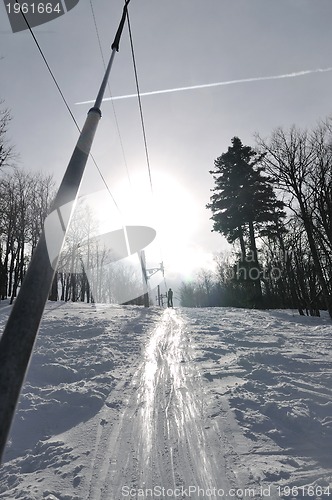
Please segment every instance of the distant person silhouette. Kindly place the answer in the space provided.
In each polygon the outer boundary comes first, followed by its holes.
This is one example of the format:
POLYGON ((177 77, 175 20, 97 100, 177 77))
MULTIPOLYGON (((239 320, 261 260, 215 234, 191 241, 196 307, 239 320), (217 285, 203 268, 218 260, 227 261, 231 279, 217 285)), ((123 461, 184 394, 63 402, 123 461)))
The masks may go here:
POLYGON ((173 309, 173 292, 171 288, 169 288, 167 295, 167 305, 168 307, 172 307, 173 309))

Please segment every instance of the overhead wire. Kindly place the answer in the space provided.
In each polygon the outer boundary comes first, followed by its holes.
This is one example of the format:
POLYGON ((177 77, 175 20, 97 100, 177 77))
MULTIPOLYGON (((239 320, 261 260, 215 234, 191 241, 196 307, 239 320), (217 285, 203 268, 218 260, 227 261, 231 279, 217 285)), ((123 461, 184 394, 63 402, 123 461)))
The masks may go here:
POLYGON ((138 102, 141 122, 145 152, 146 159, 149 177, 151 190, 153 194, 153 185, 152 180, 150 160, 147 141, 146 131, 142 105, 140 91, 136 61, 132 33, 129 15, 129 13, 127 10, 127 19, 131 51, 134 71, 138 102))
MULTIPOLYGON (((127 13, 127 19, 130 43, 133 63, 139 108, 144 145, 150 185, 152 194, 153 194, 153 185, 152 180, 150 158, 148 148, 147 138, 144 118, 140 92, 136 60, 130 20, 128 10, 127 13)), ((28 29, 34 41, 52 79, 70 116, 79 132, 82 132, 75 117, 53 72, 41 47, 18 1, 19 0, 15 0, 20 6, 20 10, 28 29)), ((121 216, 120 208, 115 199, 100 168, 92 154, 90 152, 90 156, 103 182, 115 205, 121 216)), ((105 61, 102 50, 99 32, 93 8, 92 1, 90 0, 90 4, 99 46, 101 53, 104 66, 106 67, 105 61)), ((130 182, 130 178, 124 151, 123 144, 116 114, 113 103, 112 103, 121 146, 127 171, 128 178, 130 182)), ((164 277, 164 282, 166 286, 166 281, 164 277)))
POLYGON ((32 37, 48 70, 57 89, 70 115, 75 124, 75 125, 79 132, 81 132, 80 128, 74 116, 66 99, 50 66, 36 37, 19 3, 18 0, 14 0, 20 7, 20 11, 32 37))
MULTIPOLYGON (((113 200, 119 213, 122 227, 126 246, 127 252, 129 256, 130 253, 130 246, 128 233, 126 224, 121 211, 113 196, 108 188, 106 182, 105 184, 109 193, 110 193, 113 200)), ((130 187, 131 185, 131 181, 125 153, 122 139, 118 122, 114 104, 112 101, 112 106, 117 130, 121 147, 124 162, 127 174, 130 187)), ((105 71, 106 69, 106 63, 103 52, 98 27, 94 10, 92 0, 90 0, 90 5, 98 43, 101 56, 103 63, 105 71)), ((110 85, 108 80, 107 82, 107 86, 111 97, 112 95, 110 85)), ((128 5, 130 0, 126 0, 124 5, 128 5)))
MULTIPOLYGON (((131 181, 127 162, 122 137, 116 112, 115 107, 113 100, 111 100, 114 117, 117 131, 119 139, 121 149, 124 162, 129 183, 131 186, 131 181)), ((106 63, 102 47, 101 40, 97 23, 94 9, 92 0, 90 0, 90 4, 92 16, 96 33, 96 36, 98 41, 99 49, 101 56, 104 68, 106 71, 106 63)), ((109 81, 107 85, 110 94, 110 98, 112 98, 112 93, 109 81)))
MULTIPOLYGON (((141 122, 142 132, 144 144, 145 154, 150 184, 151 192, 154 199, 154 191, 152 179, 150 157, 148 147, 147 137, 145 123, 141 98, 141 95, 137 69, 136 58, 134 49, 134 45, 131 26, 129 14, 128 9, 126 14, 127 18, 129 36, 133 65, 135 79, 137 96, 141 122)), ((162 249, 159 241, 157 238, 161 258, 162 260, 162 266, 163 264, 163 260, 162 249)), ((166 278, 163 274, 163 279, 166 290, 167 290, 166 278)))
MULTIPOLYGON (((69 105, 53 72, 41 47, 21 7, 21 6, 17 0, 14 1, 20 5, 20 10, 25 22, 32 37, 46 66, 57 89, 77 129, 81 134, 81 130, 75 117, 69 105)), ((90 152, 90 156, 103 182, 115 205, 121 215, 120 209, 107 183, 105 178, 102 173, 95 159, 90 152)))

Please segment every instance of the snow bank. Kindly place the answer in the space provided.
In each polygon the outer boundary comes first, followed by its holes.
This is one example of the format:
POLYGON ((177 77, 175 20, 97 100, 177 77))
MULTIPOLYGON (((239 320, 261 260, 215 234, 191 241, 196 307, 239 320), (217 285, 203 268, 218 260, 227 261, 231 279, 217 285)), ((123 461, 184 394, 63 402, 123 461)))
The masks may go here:
MULTIPOLYGON (((137 427, 138 417, 148 412, 147 401, 143 398, 141 374, 147 372, 151 346, 149 342, 157 328, 171 320, 181 322, 181 341, 170 344, 169 337, 153 336, 158 362, 165 362, 167 350, 172 349, 166 385, 155 399, 155 407, 148 413, 155 416, 159 433, 172 430, 163 402, 165 398, 183 405, 182 416, 173 408, 174 415, 186 427, 185 404, 195 407, 200 442, 204 443, 212 464, 209 470, 214 470, 212 457, 220 457, 225 465, 218 480, 238 488, 255 487, 255 498, 264 498, 264 487, 271 498, 292 498, 289 488, 297 486, 295 498, 322 499, 332 495, 332 456, 331 452, 332 424, 332 389, 331 322, 325 313, 321 318, 301 317, 291 311, 257 311, 227 308, 197 309, 175 309, 171 314, 155 307, 147 309, 131 306, 96 307, 85 304, 60 304, 48 303, 6 452, 0 482, 0 499, 53 500, 114 499, 107 496, 107 484, 117 477, 137 487, 140 483, 139 474, 129 473, 129 463, 133 472, 138 450, 132 449, 136 431, 144 434, 147 429, 137 427), (181 388, 171 379, 181 372, 181 388), (114 459, 115 448, 121 459, 121 468, 114 459)), ((184 485, 203 456, 197 442, 173 445, 180 437, 169 436, 167 447, 171 450, 173 463, 178 463, 173 475, 178 484, 184 485)), ((10 309, 8 305, 0 304, 0 322, 3 326, 10 309)), ((166 448, 157 453, 168 471, 170 466, 166 448)), ((155 369, 146 383, 153 384, 157 373, 155 369)), ((236 498, 245 498, 244 492, 239 490, 236 498)), ((160 366, 158 377, 167 369, 160 366)), ((185 439, 191 439, 188 426, 185 439)), ((155 436, 157 444, 165 442, 155 436)))
MULTIPOLYGON (((312 484, 329 485, 331 481, 332 457, 331 449, 332 437, 332 386, 331 325, 330 320, 324 312, 321 318, 301 317, 291 311, 254 311, 230 309, 209 309, 189 312, 194 340, 197 346, 202 375, 207 379, 212 402, 209 415, 212 420, 222 416, 222 401, 226 399, 246 439, 246 455, 238 458, 243 466, 251 470, 254 483, 278 483, 290 486, 300 486, 312 484)), ((304 498, 317 498, 308 493, 304 498)), ((303 498, 299 490, 297 498, 303 498)), ((332 495, 332 491, 325 490, 332 495)))

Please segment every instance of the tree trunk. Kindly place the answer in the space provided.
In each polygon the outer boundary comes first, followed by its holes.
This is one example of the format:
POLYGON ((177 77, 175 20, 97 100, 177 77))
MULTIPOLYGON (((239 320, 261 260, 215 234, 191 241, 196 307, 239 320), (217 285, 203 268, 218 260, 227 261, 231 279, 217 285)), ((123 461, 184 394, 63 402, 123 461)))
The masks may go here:
POLYGON ((300 204, 300 207, 303 219, 304 225, 306 231, 311 252, 317 275, 322 291, 322 293, 327 310, 332 320, 332 298, 325 280, 322 269, 321 264, 316 245, 314 238, 312 224, 309 218, 306 210, 301 200, 299 200, 300 204))
POLYGON ((58 299, 58 272, 56 272, 53 280, 49 297, 49 300, 53 301, 57 301, 58 299))
POLYGON ((251 267, 250 270, 254 269, 254 275, 251 277, 253 285, 254 297, 253 296, 254 303, 254 307, 262 307, 262 297, 261 278, 260 274, 261 270, 258 260, 258 255, 255 238, 253 222, 249 222, 250 247, 253 257, 254 267, 251 267))
POLYGON ((243 231, 242 226, 238 226, 239 239, 240 243, 241 253, 241 261, 244 261, 246 254, 245 244, 243 235, 243 231))

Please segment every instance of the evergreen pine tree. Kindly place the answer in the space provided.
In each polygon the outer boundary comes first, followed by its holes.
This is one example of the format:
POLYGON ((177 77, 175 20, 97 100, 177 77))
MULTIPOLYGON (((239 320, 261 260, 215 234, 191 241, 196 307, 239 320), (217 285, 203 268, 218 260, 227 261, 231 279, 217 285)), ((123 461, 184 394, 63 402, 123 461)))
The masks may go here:
POLYGON ((240 261, 245 272, 249 274, 252 293, 252 305, 260 305, 262 297, 260 278, 260 270, 256 242, 256 237, 275 232, 280 229, 280 220, 284 215, 282 202, 277 200, 273 190, 271 178, 263 175, 264 169, 258 165, 264 156, 257 154, 250 146, 244 146, 238 137, 234 137, 228 151, 215 160, 215 170, 210 170, 215 182, 215 186, 212 190, 211 202, 206 207, 212 211, 213 230, 225 235, 229 243, 239 240, 241 251, 240 261))

